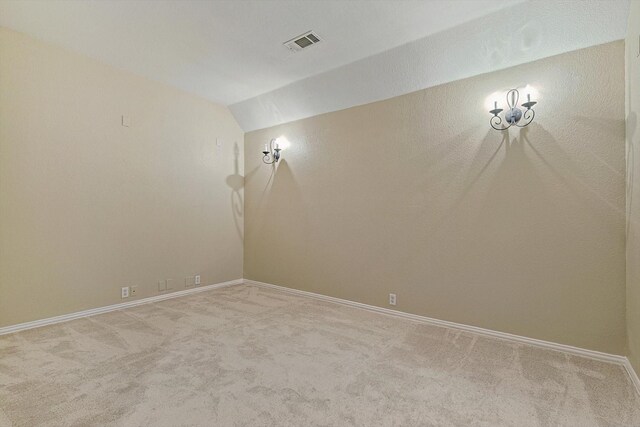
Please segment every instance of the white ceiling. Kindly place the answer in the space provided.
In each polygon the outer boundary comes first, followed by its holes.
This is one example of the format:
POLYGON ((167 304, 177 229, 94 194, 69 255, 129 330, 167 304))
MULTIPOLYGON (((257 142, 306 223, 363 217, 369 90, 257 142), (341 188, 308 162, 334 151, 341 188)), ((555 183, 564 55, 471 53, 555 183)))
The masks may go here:
POLYGON ((351 1, 347 0, 319 1, 283 0, 208 1, 178 0, 102 0, 98 1, 56 0, 0 0, 0 25, 32 35, 42 40, 66 47, 117 67, 167 83, 226 105, 232 104, 273 90, 299 80, 383 51, 473 19, 520 0, 351 1), (288 51, 282 43, 308 30, 317 31, 324 41, 312 49, 295 54, 288 51))
MULTIPOLYGON (((265 94, 234 104, 228 107, 245 132, 389 98, 445 83, 522 64, 547 57, 625 38, 629 7, 629 0, 530 0, 454 27, 288 85, 265 94)), ((538 82, 515 79, 494 90, 506 90, 538 82)), ((537 87, 538 91, 544 96, 544 87, 537 87)))
POLYGON ((629 0, 379 0, 234 0, 29 0, 0 0, 0 25, 73 50, 115 66, 177 87, 229 106, 242 127, 250 130, 405 93, 432 85, 624 37, 629 0), (315 30, 324 42, 299 53, 292 53, 282 46, 283 42, 308 30, 315 30), (518 36, 517 43, 526 43, 516 50, 511 46, 509 34, 518 36))

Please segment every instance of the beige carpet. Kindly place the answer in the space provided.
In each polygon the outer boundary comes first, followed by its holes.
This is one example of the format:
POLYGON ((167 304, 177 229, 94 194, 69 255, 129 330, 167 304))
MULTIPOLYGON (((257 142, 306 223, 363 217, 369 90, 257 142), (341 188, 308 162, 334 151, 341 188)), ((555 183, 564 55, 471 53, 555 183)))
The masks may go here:
POLYGON ((640 401, 624 370, 619 366, 406 320, 254 286, 243 285, 211 291, 0 337, 0 424, 20 426, 105 425, 132 426, 488 426, 640 426, 640 401))

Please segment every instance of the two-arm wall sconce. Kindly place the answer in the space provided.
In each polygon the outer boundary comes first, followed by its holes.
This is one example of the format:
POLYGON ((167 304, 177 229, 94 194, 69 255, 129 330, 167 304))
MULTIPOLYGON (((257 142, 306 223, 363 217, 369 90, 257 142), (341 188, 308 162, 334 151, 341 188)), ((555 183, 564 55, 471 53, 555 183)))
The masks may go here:
POLYGON ((280 158, 280 153, 281 149, 275 138, 271 139, 270 143, 264 145, 262 161, 266 164, 273 164, 278 162, 280 158))
POLYGON ((508 109, 504 115, 504 120, 508 125, 502 124, 503 120, 499 115, 503 110, 497 107, 497 102, 494 102, 494 109, 489 111, 494 116, 490 118, 490 123, 493 128, 500 131, 508 129, 513 125, 520 127, 524 127, 530 124, 533 120, 535 116, 535 111, 531 108, 538 102, 531 101, 530 94, 527 94, 527 102, 523 103, 521 106, 527 109, 523 112, 517 105, 519 98, 519 92, 515 89, 511 89, 507 94, 506 98, 507 98, 508 109))

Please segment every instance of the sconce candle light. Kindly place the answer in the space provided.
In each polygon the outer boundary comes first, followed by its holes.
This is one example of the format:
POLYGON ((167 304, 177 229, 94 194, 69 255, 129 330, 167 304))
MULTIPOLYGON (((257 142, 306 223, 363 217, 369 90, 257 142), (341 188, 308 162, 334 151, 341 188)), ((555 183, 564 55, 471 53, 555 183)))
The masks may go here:
POLYGON ((278 162, 280 158, 280 153, 281 149, 275 138, 271 139, 270 143, 264 145, 262 161, 266 164, 273 164, 278 162))
POLYGON ((494 129, 502 131, 507 129, 514 125, 520 127, 524 127, 530 124, 533 120, 535 116, 535 112, 532 108, 537 102, 531 100, 530 94, 527 94, 527 101, 520 106, 527 109, 523 112, 517 105, 519 98, 519 93, 517 89, 512 89, 507 92, 507 100, 508 108, 504 115, 504 120, 507 125, 503 124, 503 119, 498 115, 504 110, 499 108, 498 107, 497 102, 494 102, 494 109, 489 111, 492 116, 490 120, 490 124, 494 129))

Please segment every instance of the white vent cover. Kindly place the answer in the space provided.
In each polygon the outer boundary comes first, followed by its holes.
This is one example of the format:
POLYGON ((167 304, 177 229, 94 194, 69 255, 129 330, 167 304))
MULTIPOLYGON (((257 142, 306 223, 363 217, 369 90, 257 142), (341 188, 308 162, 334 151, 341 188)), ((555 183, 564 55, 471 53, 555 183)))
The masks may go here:
POLYGON ((286 42, 282 44, 293 52, 296 52, 312 46, 320 42, 321 40, 319 36, 315 33, 313 31, 309 31, 286 42))

